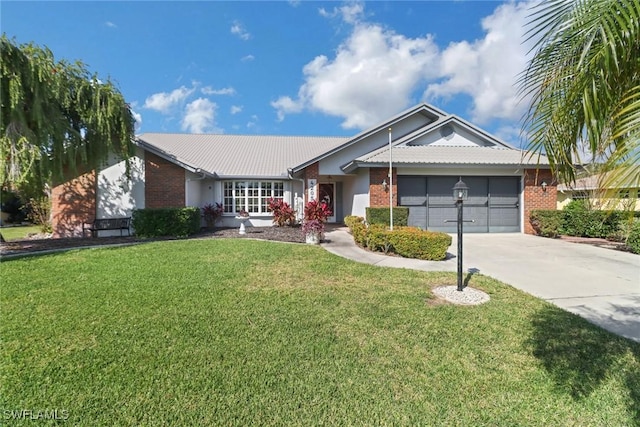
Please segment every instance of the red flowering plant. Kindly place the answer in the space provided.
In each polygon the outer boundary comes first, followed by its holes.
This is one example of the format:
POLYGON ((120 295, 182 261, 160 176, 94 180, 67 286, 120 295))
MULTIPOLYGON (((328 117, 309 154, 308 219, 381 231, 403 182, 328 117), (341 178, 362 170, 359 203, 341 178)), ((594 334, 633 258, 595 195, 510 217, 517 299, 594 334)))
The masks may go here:
POLYGON ((296 218, 296 214, 292 207, 281 199, 270 198, 268 202, 268 211, 272 212, 273 216, 273 223, 279 227, 287 225, 294 225, 296 218))
POLYGON ((203 206, 202 211, 204 218, 208 228, 213 229, 216 223, 220 218, 224 212, 224 208, 221 203, 216 203, 212 204, 210 203, 203 206))
POLYGON ((303 233, 308 234, 308 233, 321 234, 324 232, 324 224, 329 216, 334 214, 325 201, 312 200, 307 203, 304 209, 304 221, 302 229, 303 233))

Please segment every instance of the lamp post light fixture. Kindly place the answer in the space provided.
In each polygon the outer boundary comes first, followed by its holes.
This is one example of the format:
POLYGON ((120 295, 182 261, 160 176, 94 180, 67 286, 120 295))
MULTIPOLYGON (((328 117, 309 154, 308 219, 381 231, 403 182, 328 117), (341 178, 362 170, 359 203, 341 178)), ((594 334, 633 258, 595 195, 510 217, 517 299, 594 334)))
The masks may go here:
POLYGON ((462 269, 463 253, 463 202, 468 199, 468 191, 469 189, 465 183, 459 177, 459 181, 453 186, 453 198, 457 206, 457 274, 457 291, 463 291, 462 269))

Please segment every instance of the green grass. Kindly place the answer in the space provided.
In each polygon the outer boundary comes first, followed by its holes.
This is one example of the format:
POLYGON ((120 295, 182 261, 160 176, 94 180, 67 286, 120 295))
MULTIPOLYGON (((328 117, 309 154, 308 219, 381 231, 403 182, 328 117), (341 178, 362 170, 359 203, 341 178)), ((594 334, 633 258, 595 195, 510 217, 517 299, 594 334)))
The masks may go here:
POLYGON ((18 240, 26 237, 31 233, 40 233, 40 226, 30 225, 31 226, 26 226, 4 227, 0 228, 0 232, 6 241, 18 240))
MULTIPOLYGON (((474 274, 469 284, 490 294, 491 302, 477 307, 453 306, 433 299, 432 286, 455 283, 455 275, 382 268, 350 262, 332 255, 318 247, 234 239, 157 242, 122 248, 83 250, 2 262, 0 404, 5 421, 13 410, 65 410, 68 425, 268 425, 291 426, 331 425, 530 426, 631 426, 640 424, 640 345, 608 333, 579 318, 489 278, 474 274)), ((35 425, 28 418, 15 424, 35 425)))

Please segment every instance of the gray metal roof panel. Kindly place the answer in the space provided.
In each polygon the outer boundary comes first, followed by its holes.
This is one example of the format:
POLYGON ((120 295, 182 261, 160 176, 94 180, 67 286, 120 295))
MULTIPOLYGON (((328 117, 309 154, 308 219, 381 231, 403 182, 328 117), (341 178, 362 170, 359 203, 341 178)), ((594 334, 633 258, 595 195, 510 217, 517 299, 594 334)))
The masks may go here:
MULTIPOLYGON (((458 164, 481 165, 532 165, 549 166, 548 159, 544 156, 533 155, 526 151, 516 149, 487 147, 453 146, 398 146, 393 148, 392 154, 394 163, 415 164, 458 164)), ((362 164, 377 164, 389 161, 389 148, 359 157, 356 161, 362 164)))
POLYGON ((340 137, 282 136, 262 135, 191 134, 190 134, 145 133, 138 136, 137 139, 159 151, 169 158, 219 176, 237 176, 268 177, 287 176, 288 169, 303 163, 345 143, 350 138, 340 137))

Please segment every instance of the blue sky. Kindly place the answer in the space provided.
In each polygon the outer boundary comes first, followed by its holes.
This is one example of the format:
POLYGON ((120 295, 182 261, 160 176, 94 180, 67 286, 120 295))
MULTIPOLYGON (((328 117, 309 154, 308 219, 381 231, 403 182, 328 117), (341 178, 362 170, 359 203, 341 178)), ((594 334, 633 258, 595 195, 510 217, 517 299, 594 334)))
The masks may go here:
POLYGON ((139 132, 174 132, 301 135, 353 135, 419 102, 427 102, 465 119, 515 145, 519 145, 520 119, 527 103, 519 101, 515 86, 516 76, 527 65, 529 46, 522 41, 530 2, 466 1, 419 1, 330 2, 301 1, 245 2, 202 1, 198 2, 61 2, 1 1, 0 6, 0 30, 20 43, 31 42, 50 48, 57 59, 81 60, 101 78, 114 80, 137 115, 139 132))

